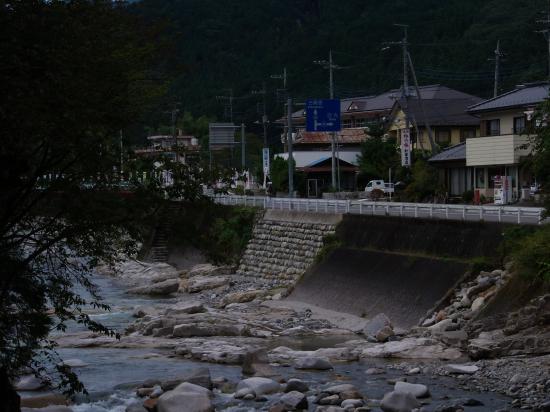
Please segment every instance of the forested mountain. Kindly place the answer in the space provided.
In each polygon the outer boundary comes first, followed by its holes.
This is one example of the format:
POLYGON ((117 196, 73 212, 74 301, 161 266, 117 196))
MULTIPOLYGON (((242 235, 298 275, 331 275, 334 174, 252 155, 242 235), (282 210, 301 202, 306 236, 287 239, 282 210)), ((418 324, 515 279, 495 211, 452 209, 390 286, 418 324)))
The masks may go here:
POLYGON ((262 99, 250 91, 261 89, 263 81, 267 83, 268 111, 272 118, 281 113, 282 106, 275 97, 275 90, 282 87, 281 80, 270 79, 270 75, 281 73, 285 66, 288 71, 288 90, 299 102, 308 97, 328 96, 328 72, 312 61, 328 58, 329 48, 333 50, 335 63, 343 68, 335 72, 335 88, 337 97, 374 94, 400 85, 402 68, 400 50, 397 45, 385 50, 384 42, 400 41, 403 32, 394 23, 409 24, 410 47, 420 84, 439 83, 483 97, 490 97, 493 89, 493 53, 498 39, 506 56, 502 64, 502 91, 510 89, 514 84, 546 78, 548 54, 544 35, 536 31, 545 28, 536 20, 546 17, 547 0, 246 0, 143 0, 130 7, 149 21, 163 22, 175 47, 167 64, 178 72, 170 93, 186 109, 195 115, 208 114, 223 117, 223 104, 215 99, 216 95, 228 95, 231 87, 235 96, 246 96, 234 103, 235 120, 240 120, 244 114, 249 121, 257 117, 257 103, 262 99))

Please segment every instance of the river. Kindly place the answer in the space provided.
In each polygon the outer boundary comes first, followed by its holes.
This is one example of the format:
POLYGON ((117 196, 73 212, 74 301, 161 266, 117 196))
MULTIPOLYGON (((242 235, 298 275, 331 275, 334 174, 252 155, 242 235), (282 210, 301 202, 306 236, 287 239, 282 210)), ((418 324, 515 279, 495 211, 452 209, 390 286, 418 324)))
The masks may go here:
MULTIPOLYGON (((72 408, 76 412, 124 412, 127 406, 137 400, 135 389, 138 384, 148 379, 163 379, 176 378, 186 371, 199 367, 208 366, 212 377, 225 377, 231 382, 238 382, 241 378, 241 368, 237 366, 201 363, 173 356, 173 352, 154 349, 119 349, 99 347, 91 348, 60 348, 59 353, 65 359, 79 359, 87 364, 75 370, 88 391, 90 396, 78 395, 72 408)), ((380 399, 392 389, 387 380, 399 378, 404 375, 402 370, 391 368, 391 361, 376 359, 366 361, 336 364, 334 370, 325 372, 299 371, 289 367, 276 368, 283 378, 297 377, 311 383, 310 387, 343 381, 354 384, 360 392, 364 393, 371 399, 380 399), (383 367, 386 373, 374 376, 367 375, 365 371, 372 367, 383 367)), ((136 306, 151 305, 169 305, 176 302, 174 298, 166 299, 129 295, 115 279, 98 275, 94 280, 100 289, 105 302, 111 306, 111 313, 90 312, 93 319, 122 332, 133 319, 132 314, 136 306)), ((510 398, 490 393, 472 393, 457 389, 455 379, 448 377, 433 377, 427 373, 408 378, 410 382, 423 383, 430 388, 432 402, 425 410, 434 411, 451 399, 472 398, 483 402, 484 406, 466 407, 465 410, 480 411, 510 410, 510 398)), ((298 349, 312 349, 331 346, 345 338, 332 337, 325 339, 287 339, 274 341, 273 346, 283 343, 288 346, 298 349)), ((260 410, 267 405, 252 401, 239 403, 239 407, 230 407, 231 397, 220 394, 216 396, 217 409, 240 410, 260 410)), ((74 332, 83 329, 78 325, 70 325, 69 331, 74 332)), ((411 361, 411 367, 423 364, 411 361)), ((316 409, 310 402, 310 410, 316 409)))

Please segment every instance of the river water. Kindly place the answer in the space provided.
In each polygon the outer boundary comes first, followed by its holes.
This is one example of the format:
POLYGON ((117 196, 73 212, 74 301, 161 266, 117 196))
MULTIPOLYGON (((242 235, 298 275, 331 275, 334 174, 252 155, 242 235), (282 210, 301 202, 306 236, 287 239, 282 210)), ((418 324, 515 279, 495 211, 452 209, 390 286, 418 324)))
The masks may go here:
MULTIPOLYGON (((95 347, 91 348, 61 348, 57 350, 64 359, 80 359, 88 365, 74 370, 88 390, 90 396, 78 396, 75 403, 72 407, 75 412, 124 412, 128 405, 137 401, 135 389, 138 384, 148 379, 163 379, 176 378, 186 371, 199 367, 208 367, 212 377, 224 377, 233 382, 238 382, 241 377, 241 367, 235 366, 202 363, 172 356, 170 352, 154 349, 120 349, 95 347)), ((312 383, 311 386, 333 383, 352 383, 371 399, 380 399, 393 388, 386 381, 403 376, 403 372, 396 369, 386 368, 386 373, 379 375, 365 375, 368 368, 389 366, 389 361, 376 359, 366 361, 336 364, 334 370, 325 372, 298 371, 290 367, 280 367, 277 371, 285 378, 296 377, 312 383)), ((99 287, 105 302, 111 306, 111 313, 91 312, 92 318, 111 328, 123 332, 126 326, 133 320, 132 315, 134 307, 174 303, 175 299, 163 299, 129 295, 115 279, 98 275, 94 280, 99 287)), ((456 388, 455 379, 446 377, 433 377, 423 374, 408 378, 409 382, 428 384, 432 397, 432 402, 425 409, 434 411, 443 404, 449 404, 449 399, 466 398, 474 398, 483 402, 485 406, 465 407, 466 411, 494 411, 500 409, 511 410, 509 406, 511 399, 497 394, 485 393, 470 393, 456 388)), ((289 339, 273 342, 273 346, 282 344, 297 349, 307 350, 331 346, 346 338, 333 338, 311 340, 289 339)), ((239 407, 232 410, 260 410, 267 406, 253 401, 240 403, 239 407)), ((70 325, 70 332, 84 329, 78 325, 70 325)), ((411 361, 411 367, 422 364, 411 361)), ((316 409, 312 404, 310 410, 316 409)))

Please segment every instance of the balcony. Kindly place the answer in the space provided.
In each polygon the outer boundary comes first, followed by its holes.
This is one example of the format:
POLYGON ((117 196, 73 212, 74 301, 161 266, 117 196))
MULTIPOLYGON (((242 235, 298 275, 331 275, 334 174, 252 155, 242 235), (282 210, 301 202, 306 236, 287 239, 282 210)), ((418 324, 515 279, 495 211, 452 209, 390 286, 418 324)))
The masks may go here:
POLYGON ((466 166, 512 165, 519 163, 520 158, 531 153, 532 147, 529 136, 523 135, 512 134, 508 135, 491 136, 466 139, 466 166))

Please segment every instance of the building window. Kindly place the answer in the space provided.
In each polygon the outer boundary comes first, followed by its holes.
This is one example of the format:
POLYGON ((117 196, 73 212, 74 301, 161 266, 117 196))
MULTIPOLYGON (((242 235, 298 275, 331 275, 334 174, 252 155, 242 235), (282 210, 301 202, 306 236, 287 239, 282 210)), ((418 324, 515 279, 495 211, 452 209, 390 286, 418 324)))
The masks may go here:
POLYGON ((436 142, 442 144, 449 143, 451 139, 451 134, 450 130, 446 129, 436 129, 435 134, 436 142))
POLYGON ((365 127, 367 126, 367 122, 366 119, 355 119, 355 127, 365 127))
POLYGON ((522 117, 515 117, 514 120, 514 134, 521 134, 525 132, 526 126, 526 120, 525 116, 520 116, 522 117))
POLYGON ((353 127, 353 120, 351 119, 346 119, 342 120, 342 128, 344 128, 344 129, 353 127))
POLYGON ((490 120, 486 120, 486 131, 488 136, 496 136, 500 135, 500 119, 494 119, 490 120))
POLYGON ((485 187, 485 169, 483 168, 476 168, 475 171, 475 187, 478 188, 484 189, 485 187))
POLYGON ((468 128, 464 129, 461 129, 460 132, 460 141, 463 142, 467 139, 474 138, 476 137, 476 129, 474 128, 468 128))

